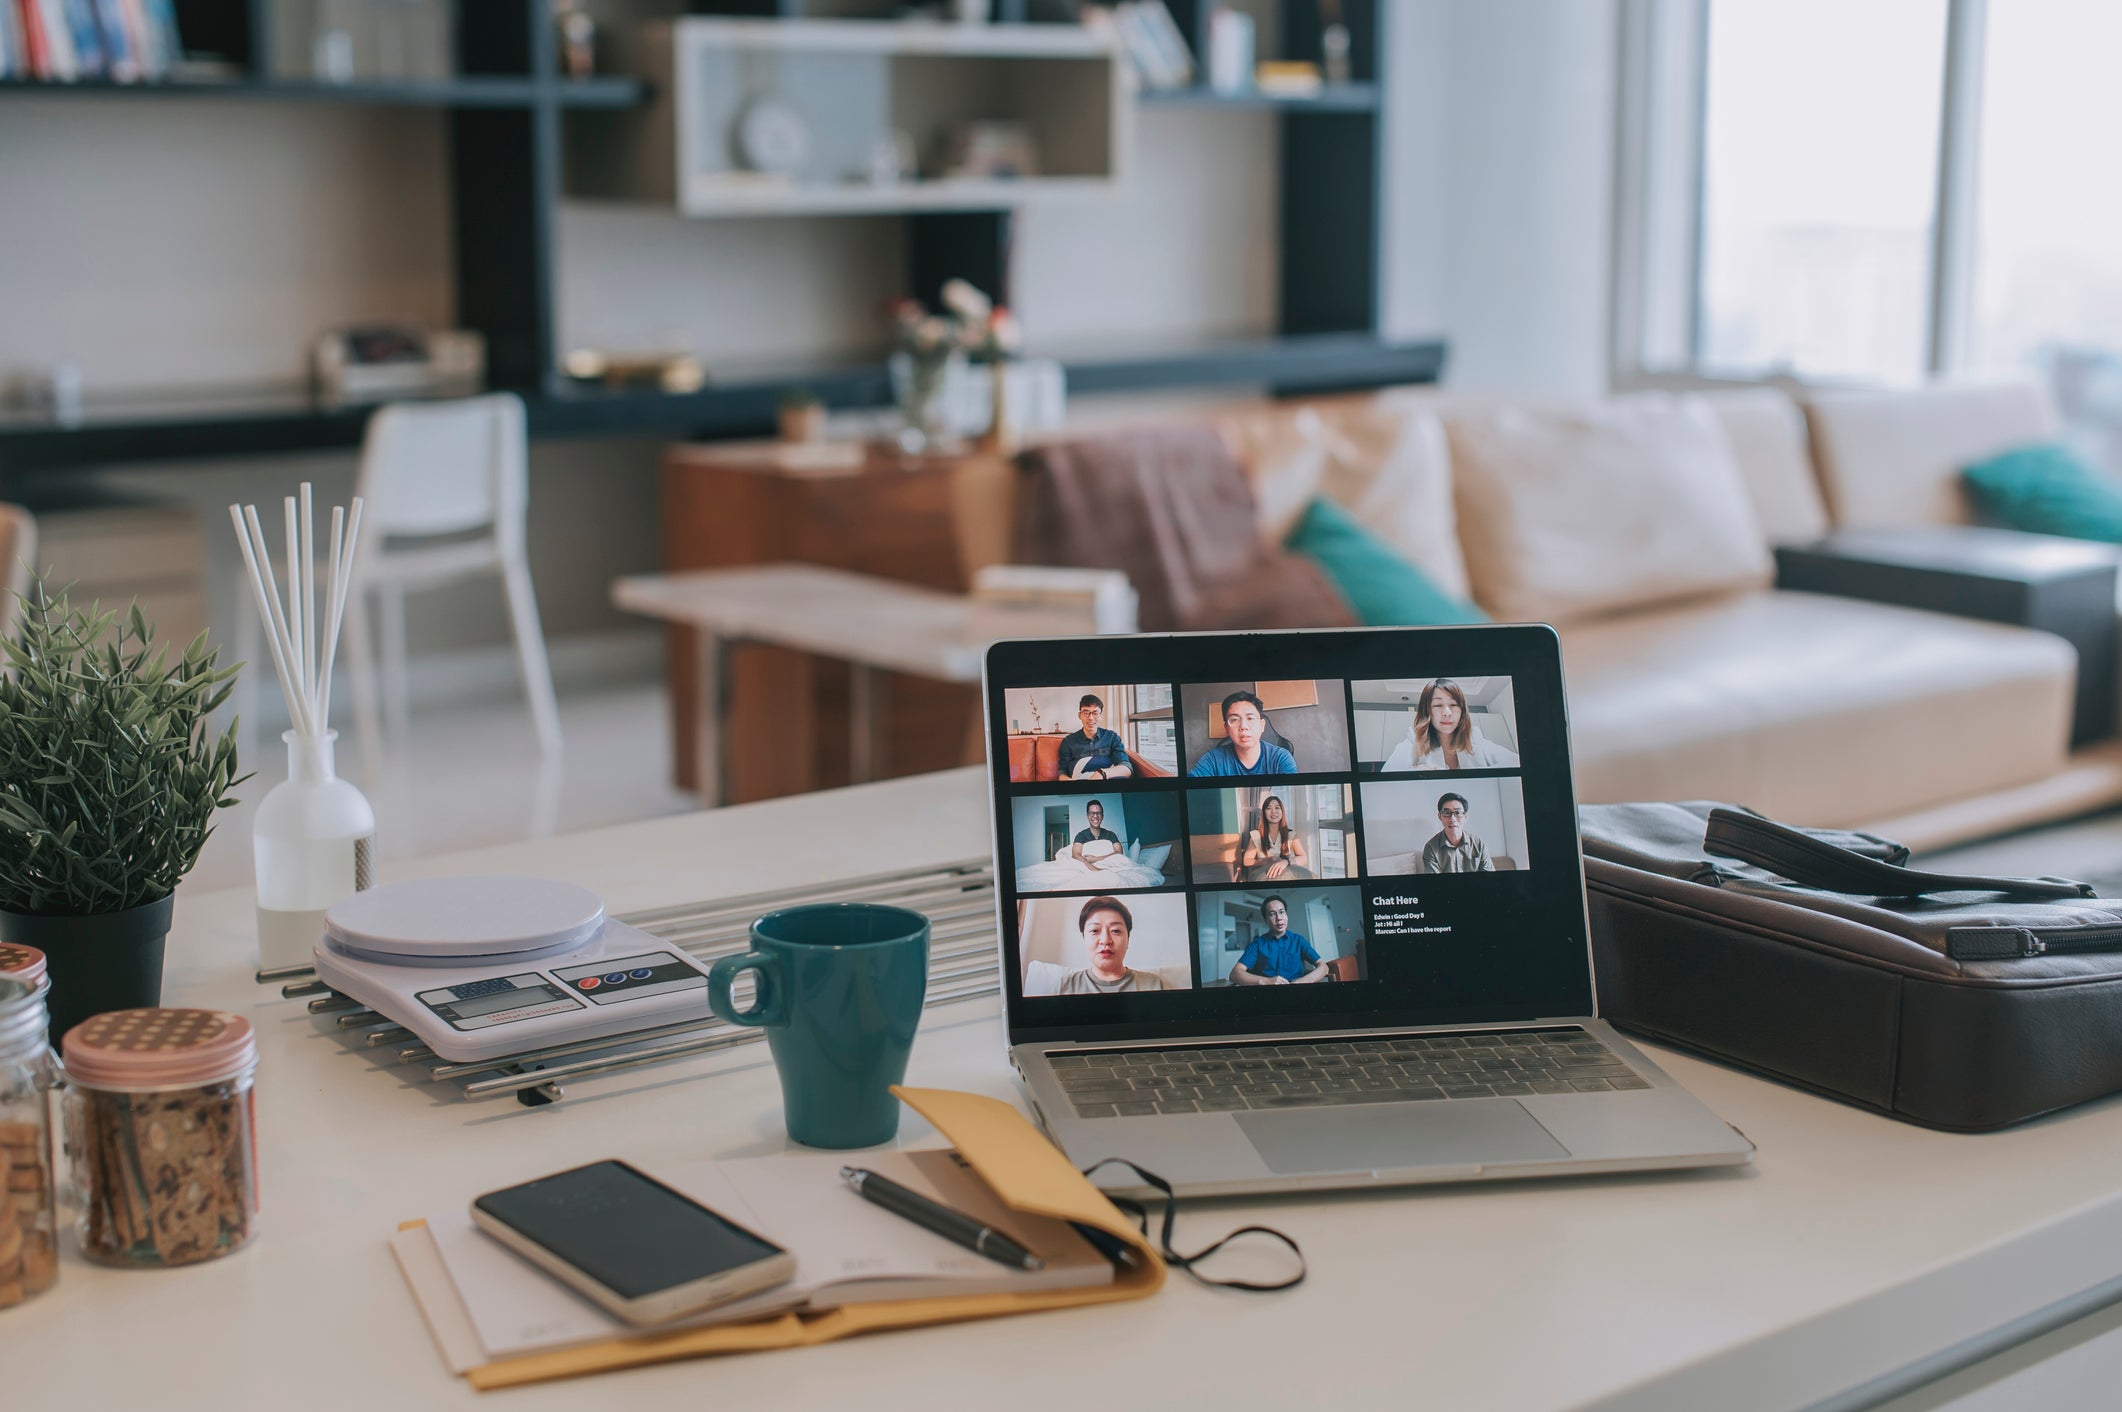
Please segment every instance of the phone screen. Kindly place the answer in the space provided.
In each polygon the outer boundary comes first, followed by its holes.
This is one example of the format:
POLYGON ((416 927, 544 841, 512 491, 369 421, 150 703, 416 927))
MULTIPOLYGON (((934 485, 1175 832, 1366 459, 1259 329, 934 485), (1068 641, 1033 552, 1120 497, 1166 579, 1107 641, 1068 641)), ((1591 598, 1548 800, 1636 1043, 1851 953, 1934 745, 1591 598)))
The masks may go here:
POLYGON ((607 1160, 481 1196, 474 1205, 626 1299, 639 1298, 735 1269, 781 1253, 779 1248, 622 1162, 607 1160))

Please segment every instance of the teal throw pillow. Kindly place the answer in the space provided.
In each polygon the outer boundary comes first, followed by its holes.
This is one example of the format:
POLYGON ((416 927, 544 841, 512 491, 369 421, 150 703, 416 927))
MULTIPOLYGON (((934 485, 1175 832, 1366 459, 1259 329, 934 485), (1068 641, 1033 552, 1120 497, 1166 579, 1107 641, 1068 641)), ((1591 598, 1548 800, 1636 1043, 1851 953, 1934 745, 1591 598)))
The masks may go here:
POLYGON ((2055 442, 2012 449, 1962 470, 1962 482, 1983 518, 2017 530, 2122 544, 2122 484, 2089 465, 2066 446, 2055 442))
POLYGON ((1332 502, 1314 498, 1284 542, 1287 548, 1315 561, 1348 602, 1362 624, 1369 626, 1413 626, 1482 623, 1490 620, 1478 607, 1453 597, 1332 502))

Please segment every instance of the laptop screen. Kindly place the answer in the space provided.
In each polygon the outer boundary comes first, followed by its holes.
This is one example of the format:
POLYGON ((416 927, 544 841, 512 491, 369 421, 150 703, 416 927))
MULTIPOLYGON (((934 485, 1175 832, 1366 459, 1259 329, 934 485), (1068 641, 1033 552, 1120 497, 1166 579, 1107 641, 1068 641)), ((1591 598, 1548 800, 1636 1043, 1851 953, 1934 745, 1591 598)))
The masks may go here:
POLYGON ((1593 1013, 1587 930, 1558 642, 1542 625, 1061 639, 996 643, 987 654, 986 691, 1003 972, 1012 1042, 1507 1021, 1593 1013))

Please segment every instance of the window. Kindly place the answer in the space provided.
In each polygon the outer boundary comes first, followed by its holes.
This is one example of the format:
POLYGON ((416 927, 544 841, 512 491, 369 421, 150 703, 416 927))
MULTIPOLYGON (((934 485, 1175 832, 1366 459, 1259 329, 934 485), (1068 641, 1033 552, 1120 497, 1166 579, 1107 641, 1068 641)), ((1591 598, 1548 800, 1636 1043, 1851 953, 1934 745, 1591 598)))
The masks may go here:
POLYGON ((2106 175, 2112 133, 2122 129, 2122 90, 2112 81, 2113 56, 2122 50, 2122 4, 2089 0, 1624 0, 1621 40, 1624 65, 1614 303, 1616 381, 1667 376, 1892 381, 1971 369, 2043 369, 2073 430, 2122 472, 2122 189, 2106 175))
POLYGON ((1128 727, 1128 747, 1137 755, 1169 773, 1178 773, 1178 742, 1171 688, 1167 685, 1139 685, 1132 686, 1133 704, 1128 727))
POLYGON ((1946 0, 1711 0, 1707 14, 1701 171, 1701 252, 1696 314, 1697 362, 1704 372, 1907 378, 1922 372, 1927 355, 1930 272, 1947 11, 1946 0))
POLYGON ((2007 0, 1987 7, 1975 220, 1973 302, 1967 356, 1979 368, 2034 365, 2048 371, 2066 416, 2113 468, 2122 465, 2122 335, 2122 189, 2109 176, 2114 134, 2122 128, 2122 90, 2114 85, 2114 56, 2122 50, 2122 6, 2085 0, 2007 0))

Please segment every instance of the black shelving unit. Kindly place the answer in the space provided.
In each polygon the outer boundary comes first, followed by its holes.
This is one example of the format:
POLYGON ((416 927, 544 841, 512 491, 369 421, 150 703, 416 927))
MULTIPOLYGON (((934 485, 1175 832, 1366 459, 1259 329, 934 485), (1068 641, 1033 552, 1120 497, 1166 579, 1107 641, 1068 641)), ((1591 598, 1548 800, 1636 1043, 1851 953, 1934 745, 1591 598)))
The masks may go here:
MULTIPOLYGON (((649 88, 632 78, 565 79, 559 75, 549 0, 459 0, 455 79, 326 83, 273 76, 270 0, 179 0, 179 20, 189 48, 204 46, 228 58, 233 77, 143 84, 0 82, 0 142, 10 99, 33 96, 130 103, 204 100, 416 106, 441 110, 446 124, 457 322, 486 338, 488 385, 524 395, 534 436, 750 436, 770 431, 781 395, 800 386, 838 407, 884 406, 890 395, 882 360, 749 376, 713 370, 709 387, 687 394, 578 388, 557 371, 555 247, 566 113, 643 104, 649 88)), ((1072 390, 1087 392, 1261 384, 1282 392, 1326 392, 1437 378, 1445 355, 1441 343, 1390 344, 1380 339, 1380 130, 1390 106, 1376 69, 1380 35, 1391 0, 1342 0, 1353 38, 1351 82, 1307 97, 1213 93, 1203 88, 1142 94, 1144 104, 1275 112, 1282 127, 1279 327, 1274 337, 1236 344, 1063 358, 1072 390)), ((304 451, 358 445, 370 408, 328 404, 296 389, 92 402, 72 420, 0 412, 0 483, 101 464, 304 451)), ((1014 212, 998 209, 907 215, 907 289, 931 300, 945 279, 962 277, 1008 302, 1014 212)), ((1284 25, 1287 57, 1319 59, 1315 5, 1290 4, 1284 25)), ((692 9, 799 18, 803 0, 695 0, 692 9)), ((1211 0, 1168 0, 1197 54, 1211 0)), ((1022 0, 999 0, 998 21, 1022 20, 1022 0)))

